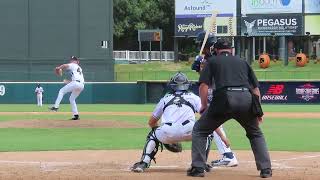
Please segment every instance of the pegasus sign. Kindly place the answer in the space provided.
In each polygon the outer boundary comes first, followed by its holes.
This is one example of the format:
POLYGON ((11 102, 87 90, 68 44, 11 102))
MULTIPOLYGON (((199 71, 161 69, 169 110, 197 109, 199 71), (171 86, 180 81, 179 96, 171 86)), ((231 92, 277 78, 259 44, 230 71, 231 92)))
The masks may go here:
POLYGON ((275 33, 275 35, 301 35, 303 26, 302 25, 302 16, 300 15, 289 15, 291 16, 283 15, 248 15, 250 16, 242 17, 242 21, 241 30, 242 35, 246 35, 246 33, 250 36, 267 36, 272 34, 270 33, 275 33))
POLYGON ((244 20, 247 30, 247 32, 250 36, 252 34, 252 30, 255 24, 256 20, 252 21, 253 22, 248 22, 245 20, 244 20))

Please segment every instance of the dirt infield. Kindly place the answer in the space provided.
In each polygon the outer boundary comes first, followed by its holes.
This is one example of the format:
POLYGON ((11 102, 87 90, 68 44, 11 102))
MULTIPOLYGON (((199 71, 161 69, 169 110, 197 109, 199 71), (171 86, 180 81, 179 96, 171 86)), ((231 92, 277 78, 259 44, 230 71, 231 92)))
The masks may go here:
MULTIPOLYGON (((185 151, 182 153, 176 154, 165 151, 157 154, 157 164, 153 164, 145 173, 139 174, 130 172, 128 168, 140 158, 141 151, 133 150, 120 150, 118 151, 74 151, 34 152, 0 153, 0 179, 22 179, 31 180, 40 179, 87 179, 128 180, 154 180, 173 179, 177 180, 194 179, 186 176, 186 170, 189 166, 190 162, 190 151, 185 151)), ((271 152, 274 175, 272 179, 283 180, 319 180, 320 176, 320 153, 305 153, 283 152, 271 152)), ((206 177, 201 179, 234 179, 241 180, 260 179, 258 176, 259 172, 255 168, 254 160, 251 152, 245 151, 237 151, 237 156, 240 163, 238 167, 228 168, 224 167, 218 168, 214 168, 212 172, 206 173, 206 177)), ((210 154, 212 159, 216 156, 216 152, 210 154)))
POLYGON ((14 121, 8 121, 0 122, 0 128, 140 128, 147 127, 146 125, 142 125, 137 123, 133 123, 124 121, 106 120, 108 121, 98 120, 81 120, 77 121, 67 120, 16 120, 14 121))

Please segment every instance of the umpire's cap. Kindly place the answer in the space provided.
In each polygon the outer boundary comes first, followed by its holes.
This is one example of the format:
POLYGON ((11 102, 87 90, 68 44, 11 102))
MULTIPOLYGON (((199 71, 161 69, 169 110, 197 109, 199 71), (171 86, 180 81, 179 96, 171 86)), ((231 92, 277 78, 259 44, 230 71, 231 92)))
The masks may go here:
MULTIPOLYGON (((206 42, 205 47, 209 47, 213 46, 216 42, 217 40, 216 36, 212 33, 211 32, 208 34, 208 38, 206 42)), ((197 34, 196 43, 199 45, 197 46, 201 46, 203 42, 205 37, 206 31, 203 31, 197 34)))
POLYGON ((214 44, 214 48, 219 49, 231 49, 232 47, 232 45, 230 41, 226 38, 219 38, 218 40, 217 38, 217 42, 214 44))

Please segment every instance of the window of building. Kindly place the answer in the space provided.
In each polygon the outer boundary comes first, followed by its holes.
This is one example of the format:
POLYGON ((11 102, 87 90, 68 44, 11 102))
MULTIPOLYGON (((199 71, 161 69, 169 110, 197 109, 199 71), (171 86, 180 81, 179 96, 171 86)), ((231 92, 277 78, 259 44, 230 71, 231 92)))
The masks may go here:
POLYGON ((217 33, 220 34, 227 34, 228 32, 228 26, 217 26, 217 33))

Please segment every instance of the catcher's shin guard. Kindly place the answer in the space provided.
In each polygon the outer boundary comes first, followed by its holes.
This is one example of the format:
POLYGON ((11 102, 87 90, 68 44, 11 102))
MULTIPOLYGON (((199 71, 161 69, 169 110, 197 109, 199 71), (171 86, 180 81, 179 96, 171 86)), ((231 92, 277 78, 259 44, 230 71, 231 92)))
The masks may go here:
POLYGON ((141 161, 146 162, 144 163, 150 164, 153 159, 155 163, 155 156, 158 151, 159 145, 161 145, 161 151, 162 149, 162 143, 157 139, 155 134, 155 130, 151 130, 148 135, 146 139, 146 142, 141 159, 141 161))

